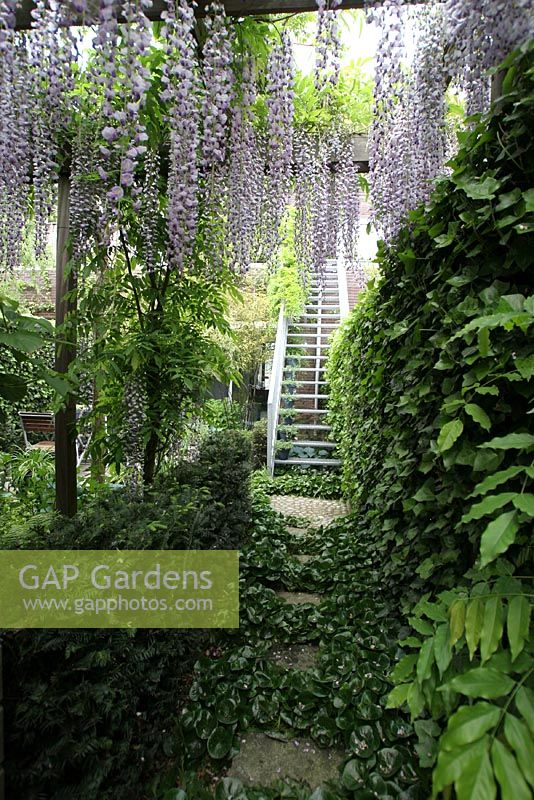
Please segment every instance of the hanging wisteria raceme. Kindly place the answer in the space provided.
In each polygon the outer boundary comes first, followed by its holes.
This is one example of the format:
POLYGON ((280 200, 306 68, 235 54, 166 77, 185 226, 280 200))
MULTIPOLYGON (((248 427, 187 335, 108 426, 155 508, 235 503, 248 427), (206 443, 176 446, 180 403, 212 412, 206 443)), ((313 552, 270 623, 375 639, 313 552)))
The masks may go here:
POLYGON ((338 166, 338 187, 340 214, 340 241, 347 268, 355 269, 358 257, 358 242, 360 211, 360 192, 359 168, 356 158, 352 136, 345 134, 342 144, 338 166))
POLYGON ((199 177, 198 160, 198 149, 200 138, 200 109, 198 99, 198 80, 196 67, 195 41, 193 36, 194 8, 185 0, 176 3, 172 0, 167 0, 167 10, 164 15, 167 46, 167 57, 164 63, 163 82, 166 88, 161 98, 169 103, 168 117, 170 128, 170 159, 168 189, 168 216, 169 260, 174 268, 181 271, 192 250, 198 224, 198 203, 197 186, 199 177))
POLYGON ((432 187, 432 181, 441 173, 445 161, 446 131, 445 115, 446 107, 445 101, 446 81, 444 70, 445 47, 443 9, 441 3, 433 2, 421 7, 412 14, 415 44, 408 103, 411 114, 411 143, 412 167, 410 177, 413 194, 409 202, 414 205, 428 200, 432 187))
POLYGON ((314 151, 313 168, 314 172, 313 181, 313 193, 311 205, 312 249, 312 268, 320 278, 324 272, 325 262, 329 255, 327 247, 328 237, 328 223, 327 206, 329 198, 329 180, 328 149, 324 137, 317 136, 314 151))
POLYGON ((152 27, 144 11, 152 6, 152 0, 124 0, 121 9, 126 22, 122 31, 123 48, 117 49, 118 27, 115 6, 111 0, 100 0, 100 28, 94 43, 96 55, 95 62, 99 82, 103 85, 104 93, 103 114, 105 121, 101 134, 106 143, 100 149, 107 160, 106 168, 101 168, 100 175, 108 187, 106 216, 120 216, 121 202, 127 193, 134 199, 134 209, 139 210, 139 197, 141 190, 135 177, 140 157, 146 152, 147 132, 140 116, 150 84, 150 73, 142 61, 150 46, 152 37, 152 27))
POLYGON ((341 49, 341 41, 337 11, 341 0, 317 0, 317 28, 315 48, 316 59, 315 64, 315 87, 317 91, 322 91, 327 84, 336 85, 339 81, 341 49))
POLYGON ((149 150, 145 159, 145 176, 142 187, 140 217, 141 246, 145 269, 150 273, 154 272, 160 264, 158 262, 158 255, 159 249, 157 245, 159 212, 160 212, 160 192, 159 188, 160 174, 160 156, 156 151, 149 150))
POLYGON ((279 243, 279 230, 289 197, 291 182, 293 148, 294 84, 294 70, 291 41, 288 32, 283 32, 280 44, 274 47, 269 58, 267 92, 268 119, 267 124, 267 155, 265 189, 265 207, 266 215, 263 244, 264 257, 268 259, 273 255, 279 243))
POLYGON ((232 67, 232 35, 223 4, 215 1, 207 8, 208 14, 205 21, 206 29, 206 39, 203 49, 202 68, 204 83, 204 91, 202 111, 203 132, 202 139, 202 162, 205 172, 215 165, 224 163, 226 156, 227 134, 227 126, 233 94, 234 77, 232 67))
POLYGON ((144 456, 142 434, 145 417, 146 399, 146 393, 141 379, 137 376, 132 376, 124 385, 123 403, 124 407, 124 426, 122 438, 123 449, 127 471, 125 477, 127 488, 130 494, 135 495, 143 492, 143 476, 144 456))
POLYGON ((466 93, 467 113, 474 113, 486 109, 490 100, 489 81, 486 71, 497 64, 517 46, 534 35, 534 17, 531 0, 512 0, 508 3, 501 0, 472 0, 468 3, 463 0, 444 0, 443 12, 446 23, 446 63, 448 74, 457 80, 466 93))
POLYGON ((25 44, 21 42, 15 43, 13 30, 15 22, 15 0, 0 3, 0 210, 0 269, 13 270, 19 263, 23 231, 27 219, 29 195, 28 188, 31 159, 30 152, 30 113, 27 89, 27 56, 25 44))
POLYGON ((105 201, 106 186, 101 182, 92 180, 91 176, 103 169, 103 157, 96 146, 92 126, 80 126, 72 150, 70 202, 70 223, 73 260, 80 265, 91 251, 96 239, 102 247, 109 243, 109 226, 99 226, 105 201))
POLYGON ((224 232, 228 212, 227 208, 229 188, 227 152, 229 123, 234 86, 234 76, 232 68, 233 55, 232 50, 233 32, 225 13, 224 4, 214 1, 209 7, 205 22, 206 36, 202 54, 202 67, 203 89, 201 159, 203 181, 202 186, 202 212, 203 236, 209 256, 208 262, 210 271, 218 271, 226 262, 228 256, 224 232))
POLYGON ((373 120, 369 137, 369 168, 372 199, 372 216, 374 224, 381 235, 387 239, 390 227, 389 220, 404 212, 404 206, 399 209, 391 192, 392 180, 388 172, 388 151, 391 151, 391 130, 402 89, 402 63, 405 51, 404 34, 404 0, 386 0, 381 7, 367 7, 367 21, 376 25, 379 35, 376 57, 373 120))
POLYGON ((311 269, 313 262, 313 243, 312 206, 314 195, 314 188, 316 145, 315 138, 307 131, 297 128, 294 134, 294 151, 293 156, 294 178, 295 218, 295 253, 298 263, 306 270, 311 269))
POLYGON ((232 115, 229 148, 228 187, 228 229, 233 251, 233 260, 237 269, 245 269, 252 259, 257 227, 259 223, 263 191, 264 164, 263 151, 259 136, 254 127, 253 105, 256 99, 256 86, 253 62, 249 59, 244 63, 240 90, 232 115))

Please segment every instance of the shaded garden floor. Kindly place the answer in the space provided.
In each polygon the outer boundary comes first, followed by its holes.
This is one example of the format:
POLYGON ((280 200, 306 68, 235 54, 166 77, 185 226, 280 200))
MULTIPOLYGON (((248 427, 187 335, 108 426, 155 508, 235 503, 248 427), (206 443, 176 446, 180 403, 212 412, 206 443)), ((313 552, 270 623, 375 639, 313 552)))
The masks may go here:
POLYGON ((382 593, 375 562, 341 513, 346 510, 342 502, 283 496, 268 497, 256 492, 253 537, 242 556, 241 629, 226 633, 222 647, 198 662, 183 719, 189 761, 197 757, 200 768, 178 784, 184 788, 178 799, 215 798, 233 800, 328 800, 376 797, 407 798, 424 797, 416 771, 415 734, 409 721, 402 713, 385 708, 391 685, 386 677, 400 653, 398 609, 382 593))

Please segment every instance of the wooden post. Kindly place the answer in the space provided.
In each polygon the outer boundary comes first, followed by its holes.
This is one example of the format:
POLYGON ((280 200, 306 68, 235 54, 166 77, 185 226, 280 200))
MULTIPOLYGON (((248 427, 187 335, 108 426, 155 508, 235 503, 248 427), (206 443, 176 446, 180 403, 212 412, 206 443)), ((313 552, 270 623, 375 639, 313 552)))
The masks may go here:
MULTIPOLYGON (((55 416, 55 458, 56 508, 61 514, 71 517, 75 515, 77 510, 76 422, 76 399, 70 394, 66 399, 64 408, 55 416)), ((73 294, 76 287, 75 275, 69 264, 70 255, 68 242, 69 228, 70 177, 60 175, 58 190, 57 246, 56 261, 56 328, 62 326, 76 312, 76 300, 73 294)), ((66 373, 76 354, 76 346, 74 330, 69 332, 69 344, 56 343, 56 372, 66 373)))

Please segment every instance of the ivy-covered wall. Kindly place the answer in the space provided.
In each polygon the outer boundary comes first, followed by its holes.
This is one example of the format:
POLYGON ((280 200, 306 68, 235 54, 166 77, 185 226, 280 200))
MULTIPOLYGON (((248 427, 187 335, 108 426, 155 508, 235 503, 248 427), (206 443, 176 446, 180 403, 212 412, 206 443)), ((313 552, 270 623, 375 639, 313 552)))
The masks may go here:
POLYGON ((436 794, 453 784, 457 798, 495 797, 497 782, 506 796, 529 797, 528 710, 533 700, 534 657, 529 631, 532 590, 524 577, 533 573, 534 461, 534 350, 532 333, 534 329, 534 150, 531 133, 534 128, 534 46, 526 47, 507 60, 502 95, 488 116, 460 136, 460 150, 451 165, 451 175, 438 183, 429 204, 413 212, 392 248, 380 247, 378 259, 383 277, 371 288, 338 334, 329 366, 332 423, 344 460, 344 486, 357 512, 353 524, 364 527, 376 549, 376 560, 387 586, 401 588, 415 634, 404 642, 405 656, 393 676, 399 684, 391 697, 392 705, 408 704, 414 718, 423 717, 419 728, 423 766, 435 766, 434 787, 436 794))

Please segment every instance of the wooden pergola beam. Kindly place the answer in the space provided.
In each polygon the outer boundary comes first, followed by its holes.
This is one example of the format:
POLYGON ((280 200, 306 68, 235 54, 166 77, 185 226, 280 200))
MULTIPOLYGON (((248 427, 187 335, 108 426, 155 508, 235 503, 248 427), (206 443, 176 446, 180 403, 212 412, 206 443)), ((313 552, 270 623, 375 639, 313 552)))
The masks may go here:
MULTIPOLYGON (((258 16, 291 13, 312 12, 317 11, 317 5, 315 0, 223 0, 227 14, 233 17, 258 16)), ((31 28, 32 17, 31 13, 35 6, 34 0, 22 0, 16 14, 16 30, 26 30, 31 28)), ((153 0, 153 6, 145 12, 148 18, 154 21, 160 20, 163 12, 166 8, 165 0, 153 0)), ((341 0, 340 9, 352 9, 363 8, 365 0, 341 0)), ((200 0, 197 9, 197 16, 204 16, 207 2, 200 0)), ((86 24, 90 24, 91 20, 85 19, 86 24)), ((82 24, 81 18, 76 24, 82 24)), ((118 20, 123 21, 120 15, 118 20)))

